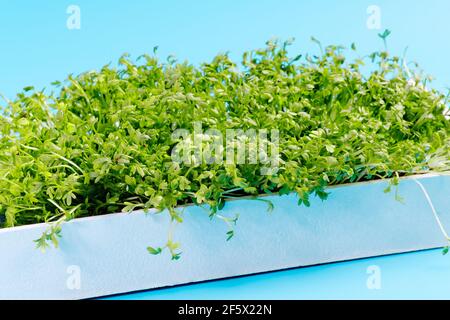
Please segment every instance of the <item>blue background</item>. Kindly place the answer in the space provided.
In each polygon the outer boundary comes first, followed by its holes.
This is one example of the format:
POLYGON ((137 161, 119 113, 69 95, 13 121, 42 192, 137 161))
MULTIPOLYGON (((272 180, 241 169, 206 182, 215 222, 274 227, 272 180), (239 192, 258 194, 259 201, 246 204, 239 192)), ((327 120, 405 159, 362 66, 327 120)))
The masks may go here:
POLYGON ((171 53, 179 59, 198 63, 210 59, 219 52, 230 51, 232 57, 238 59, 243 51, 264 46, 265 41, 273 37, 284 39, 295 37, 296 41, 291 50, 293 55, 299 52, 318 53, 317 46, 309 40, 313 35, 325 44, 340 44, 348 46, 355 41, 362 55, 384 47, 376 34, 383 30, 371 30, 365 25, 369 16, 366 11, 369 5, 375 4, 381 8, 381 28, 393 30, 389 40, 389 48, 394 54, 402 55, 404 48, 408 47, 407 59, 418 61, 425 70, 437 78, 436 87, 443 88, 450 84, 450 65, 448 61, 450 46, 448 39, 450 28, 450 2, 445 0, 378 0, 374 1, 354 0, 339 1, 335 0, 310 1, 292 0, 192 0, 102 1, 71 0, 12 1, 0 0, 0 92, 11 98, 23 87, 33 85, 38 89, 48 86, 53 80, 62 80, 70 73, 78 73, 98 68, 110 62, 116 63, 121 54, 129 52, 134 58, 143 53, 151 53, 154 46, 159 45, 159 56, 164 58, 171 53), (81 10, 81 30, 70 30, 65 26, 69 15, 65 12, 70 4, 78 5, 81 10))
MULTIPOLYGON (((237 60, 244 51, 264 46, 265 41, 273 37, 284 39, 295 37, 296 41, 291 50, 292 56, 302 52, 317 53, 317 46, 309 41, 312 35, 325 44, 340 44, 348 46, 355 41, 361 56, 384 47, 377 34, 386 28, 393 31, 388 41, 390 51, 400 56, 408 46, 407 59, 419 62, 422 68, 436 77, 435 87, 443 89, 450 85, 449 42, 450 26, 450 1, 444 0, 412 1, 402 0, 291 1, 259 0, 229 1, 222 0, 160 1, 88 1, 84 0, 60 1, 9 1, 1 0, 0 5, 0 92, 11 99, 23 87, 32 85, 39 89, 49 86, 50 82, 64 79, 70 73, 77 73, 98 68, 110 62, 116 63, 121 54, 129 52, 134 58, 143 53, 151 53, 154 46, 159 46, 158 55, 163 58, 172 53, 180 60, 187 59, 196 64, 210 59, 219 52, 230 51, 231 57, 237 60), (69 16, 65 11, 71 3, 81 8, 81 30, 70 30, 65 26, 69 16), (373 4, 381 8, 381 30, 368 30, 366 23, 369 16, 365 10, 373 4)), ((125 296, 121 298, 277 298, 450 298, 449 258, 443 258, 437 250, 418 253, 362 260, 180 287, 125 296), (382 290, 368 290, 365 283, 367 278, 366 267, 372 264, 380 265, 384 278, 382 290)))
POLYGON ((273 299, 277 300, 296 299, 441 299, 450 299, 450 257, 441 255, 442 249, 395 255, 308 267, 244 277, 155 290, 111 297, 107 299, 202 299, 273 299), (379 286, 367 285, 367 281, 371 284, 372 268, 376 268, 379 279, 379 286))

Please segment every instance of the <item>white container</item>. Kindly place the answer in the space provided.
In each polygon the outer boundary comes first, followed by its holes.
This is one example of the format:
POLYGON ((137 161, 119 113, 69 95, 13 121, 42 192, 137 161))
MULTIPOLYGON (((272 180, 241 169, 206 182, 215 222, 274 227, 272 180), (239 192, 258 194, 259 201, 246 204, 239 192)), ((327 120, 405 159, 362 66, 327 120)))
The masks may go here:
POLYGON ((450 176, 424 175, 401 179, 398 191, 405 203, 395 201, 394 192, 384 194, 388 181, 379 181, 352 184, 329 188, 330 194, 328 200, 322 202, 319 198, 311 197, 311 207, 298 206, 296 195, 264 197, 275 205, 272 213, 267 213, 267 204, 261 201, 242 199, 228 202, 220 214, 231 217, 238 212, 240 217, 235 229, 235 237, 226 242, 227 225, 218 219, 211 220, 203 209, 191 205, 184 209, 184 222, 175 226, 173 234, 174 240, 181 243, 182 256, 180 260, 172 261, 168 252, 155 256, 147 253, 146 246, 162 246, 167 240, 170 222, 167 213, 154 214, 137 211, 129 214, 122 213, 77 219, 64 224, 59 249, 50 249, 43 253, 35 248, 34 242, 46 228, 44 224, 26 226, 0 230, 0 299, 72 299, 87 298, 262 272, 367 257, 439 247, 446 244, 424 193, 414 179, 421 182, 426 189, 443 224, 450 226, 450 176))

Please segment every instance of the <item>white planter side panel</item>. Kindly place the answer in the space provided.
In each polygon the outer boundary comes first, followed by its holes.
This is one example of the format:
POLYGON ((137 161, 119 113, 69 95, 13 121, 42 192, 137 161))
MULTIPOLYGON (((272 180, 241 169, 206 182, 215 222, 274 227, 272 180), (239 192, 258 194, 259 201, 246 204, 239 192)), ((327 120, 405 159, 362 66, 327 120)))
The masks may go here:
MULTIPOLYGON (((385 194, 386 181, 348 185, 330 189, 329 199, 324 201, 312 196, 311 207, 297 206, 296 195, 265 197, 274 203, 273 213, 267 213, 267 205, 261 201, 241 200, 228 202, 220 214, 231 217, 236 213, 240 214, 233 239, 226 241, 227 224, 217 219, 211 220, 203 209, 192 206, 184 210, 184 223, 176 225, 173 233, 174 241, 181 242, 182 258, 177 261, 171 261, 168 252, 156 257, 147 253, 146 246, 162 246, 167 239, 169 227, 168 213, 157 214, 137 212, 129 214, 117 214, 74 220, 64 225, 59 249, 50 249, 44 254, 35 248, 34 239, 38 238, 44 229, 44 224, 0 230, 0 299, 72 299, 93 297, 267 271, 323 263, 438 247, 446 244, 423 193, 412 178, 400 180, 399 193, 404 199, 404 205, 394 199, 394 192, 385 194)), ((423 176, 418 179, 426 188, 445 226, 450 227, 450 176, 423 176)))

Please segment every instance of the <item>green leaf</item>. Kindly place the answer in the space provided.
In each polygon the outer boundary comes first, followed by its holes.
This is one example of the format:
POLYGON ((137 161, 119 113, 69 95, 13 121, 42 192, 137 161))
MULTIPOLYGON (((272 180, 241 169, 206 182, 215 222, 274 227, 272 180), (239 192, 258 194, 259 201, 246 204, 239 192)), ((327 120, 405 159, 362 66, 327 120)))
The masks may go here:
POLYGON ((219 200, 218 206, 218 210, 222 210, 225 206, 225 202, 226 204, 225 199, 224 201, 221 197, 219 200))
POLYGON ((327 144, 329 145, 325 145, 326 150, 330 153, 333 153, 335 150, 336 146, 335 145, 327 144))
POLYGON ((391 34, 391 31, 387 29, 382 33, 379 33, 378 36, 384 40, 391 34))
POLYGON ((180 253, 176 253, 172 254, 172 260, 179 260, 181 256, 181 251, 180 253))
POLYGON ((148 252, 153 255, 157 255, 161 253, 162 252, 162 248, 158 247, 159 248, 155 248, 148 246, 147 249, 148 252))

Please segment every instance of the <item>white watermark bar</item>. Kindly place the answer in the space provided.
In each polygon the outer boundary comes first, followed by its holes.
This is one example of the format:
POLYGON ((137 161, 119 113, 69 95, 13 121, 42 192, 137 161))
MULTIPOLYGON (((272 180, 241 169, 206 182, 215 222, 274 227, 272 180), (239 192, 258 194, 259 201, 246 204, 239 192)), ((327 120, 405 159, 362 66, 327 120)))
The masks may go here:
POLYGON ((172 140, 177 143, 172 150, 171 157, 173 162, 189 166, 197 166, 203 164, 232 164, 236 165, 249 164, 261 164, 260 175, 269 175, 277 173, 280 161, 279 144, 279 131, 276 129, 266 130, 268 129, 226 129, 224 135, 222 131, 214 128, 209 128, 203 131, 203 126, 201 122, 193 122, 193 131, 186 129, 176 129, 172 134, 172 140))

